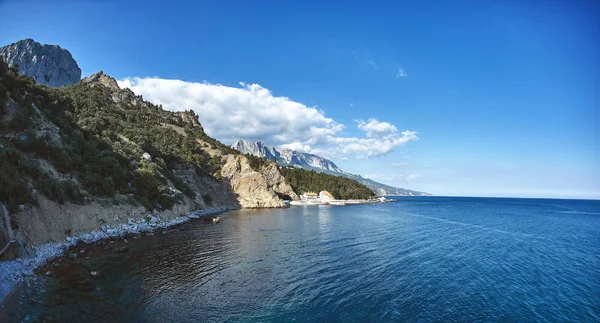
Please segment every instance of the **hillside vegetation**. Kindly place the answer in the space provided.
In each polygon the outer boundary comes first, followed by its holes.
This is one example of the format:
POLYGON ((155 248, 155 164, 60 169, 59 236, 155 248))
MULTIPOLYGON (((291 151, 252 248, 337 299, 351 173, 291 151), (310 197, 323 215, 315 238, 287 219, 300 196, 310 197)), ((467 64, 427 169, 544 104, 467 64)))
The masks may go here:
POLYGON ((184 196, 194 198, 195 194, 183 180, 174 174, 173 170, 183 167, 192 167, 197 176, 214 177, 222 165, 221 158, 211 157, 203 148, 208 145, 230 154, 239 153, 205 134, 193 112, 173 113, 142 100, 128 90, 82 83, 58 89, 36 84, 32 78, 17 74, 18 69, 16 65, 9 68, 6 63, 0 60, 0 166, 0 202, 5 203, 11 212, 17 212, 20 205, 35 205, 35 194, 40 193, 50 200, 62 203, 66 202, 83 203, 90 197, 114 198, 117 194, 132 203, 140 203, 150 210, 168 208, 184 196))
POLYGON ((327 190, 337 199, 367 199, 376 195, 372 190, 354 180, 346 178, 304 169, 291 167, 283 167, 279 169, 281 173, 291 185, 294 190, 297 194, 302 194, 309 191, 316 192, 327 190))

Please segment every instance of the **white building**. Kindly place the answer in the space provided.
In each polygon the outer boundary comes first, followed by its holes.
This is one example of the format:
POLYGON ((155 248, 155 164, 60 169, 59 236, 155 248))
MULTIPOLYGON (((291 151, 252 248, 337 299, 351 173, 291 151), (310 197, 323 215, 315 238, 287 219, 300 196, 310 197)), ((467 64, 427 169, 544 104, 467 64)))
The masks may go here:
POLYGON ((323 202, 328 202, 335 199, 332 194, 327 191, 321 191, 319 194, 319 199, 323 202))
POLYGON ((306 192, 302 195, 301 196, 301 200, 308 201, 313 201, 317 200, 319 196, 317 193, 313 192, 306 192))

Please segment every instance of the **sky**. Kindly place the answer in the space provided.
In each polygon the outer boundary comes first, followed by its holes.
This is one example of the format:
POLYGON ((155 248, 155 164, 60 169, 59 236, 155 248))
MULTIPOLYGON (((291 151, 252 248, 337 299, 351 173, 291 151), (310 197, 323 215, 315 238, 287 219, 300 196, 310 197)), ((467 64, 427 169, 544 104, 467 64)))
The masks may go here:
POLYGON ((600 2, 591 0, 563 1, 398 1, 317 2, 275 1, 258 2, 222 1, 56 1, 0 0, 0 46, 26 38, 68 49, 81 67, 83 77, 102 70, 145 98, 170 110, 195 110, 208 134, 230 145, 237 139, 262 140, 265 144, 318 154, 331 159, 346 172, 359 174, 390 185, 429 192, 436 195, 583 198, 600 198, 600 2))

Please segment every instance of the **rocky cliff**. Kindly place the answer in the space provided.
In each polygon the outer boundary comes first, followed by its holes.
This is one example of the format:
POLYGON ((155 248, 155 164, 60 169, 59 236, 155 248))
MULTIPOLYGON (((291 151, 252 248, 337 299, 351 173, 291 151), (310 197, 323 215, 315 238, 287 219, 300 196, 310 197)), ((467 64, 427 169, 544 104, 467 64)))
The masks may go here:
POLYGON ((242 207, 246 208, 277 207, 285 207, 284 199, 295 200, 299 198, 280 173, 275 162, 263 167, 259 171, 255 170, 251 167, 247 157, 240 155, 227 155, 226 162, 222 169, 221 173, 224 179, 229 182, 233 190, 237 195, 237 199, 242 207))
POLYGON ((0 48, 0 55, 9 66, 19 64, 19 73, 33 77, 36 83, 48 85, 54 87, 61 87, 70 85, 79 82, 81 78, 81 70, 69 51, 66 50, 57 45, 49 45, 41 44, 31 39, 25 39, 0 48))

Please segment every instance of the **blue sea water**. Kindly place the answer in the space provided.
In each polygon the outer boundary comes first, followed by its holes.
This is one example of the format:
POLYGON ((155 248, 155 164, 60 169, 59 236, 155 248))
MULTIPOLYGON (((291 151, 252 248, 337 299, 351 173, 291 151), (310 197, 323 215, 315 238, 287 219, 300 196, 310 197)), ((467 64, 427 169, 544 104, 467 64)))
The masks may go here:
POLYGON ((600 322, 600 201, 570 200, 428 197, 398 197, 396 203, 344 206, 295 207, 276 210, 243 210, 226 213, 219 224, 197 221, 178 227, 180 231, 143 237, 129 242, 129 253, 115 253, 96 248, 88 251, 89 261, 80 257, 54 268, 52 277, 38 276, 7 299, 0 310, 0 321, 44 320, 49 321, 122 322, 410 322, 600 322), (102 279, 89 278, 89 270, 100 270, 102 279))

